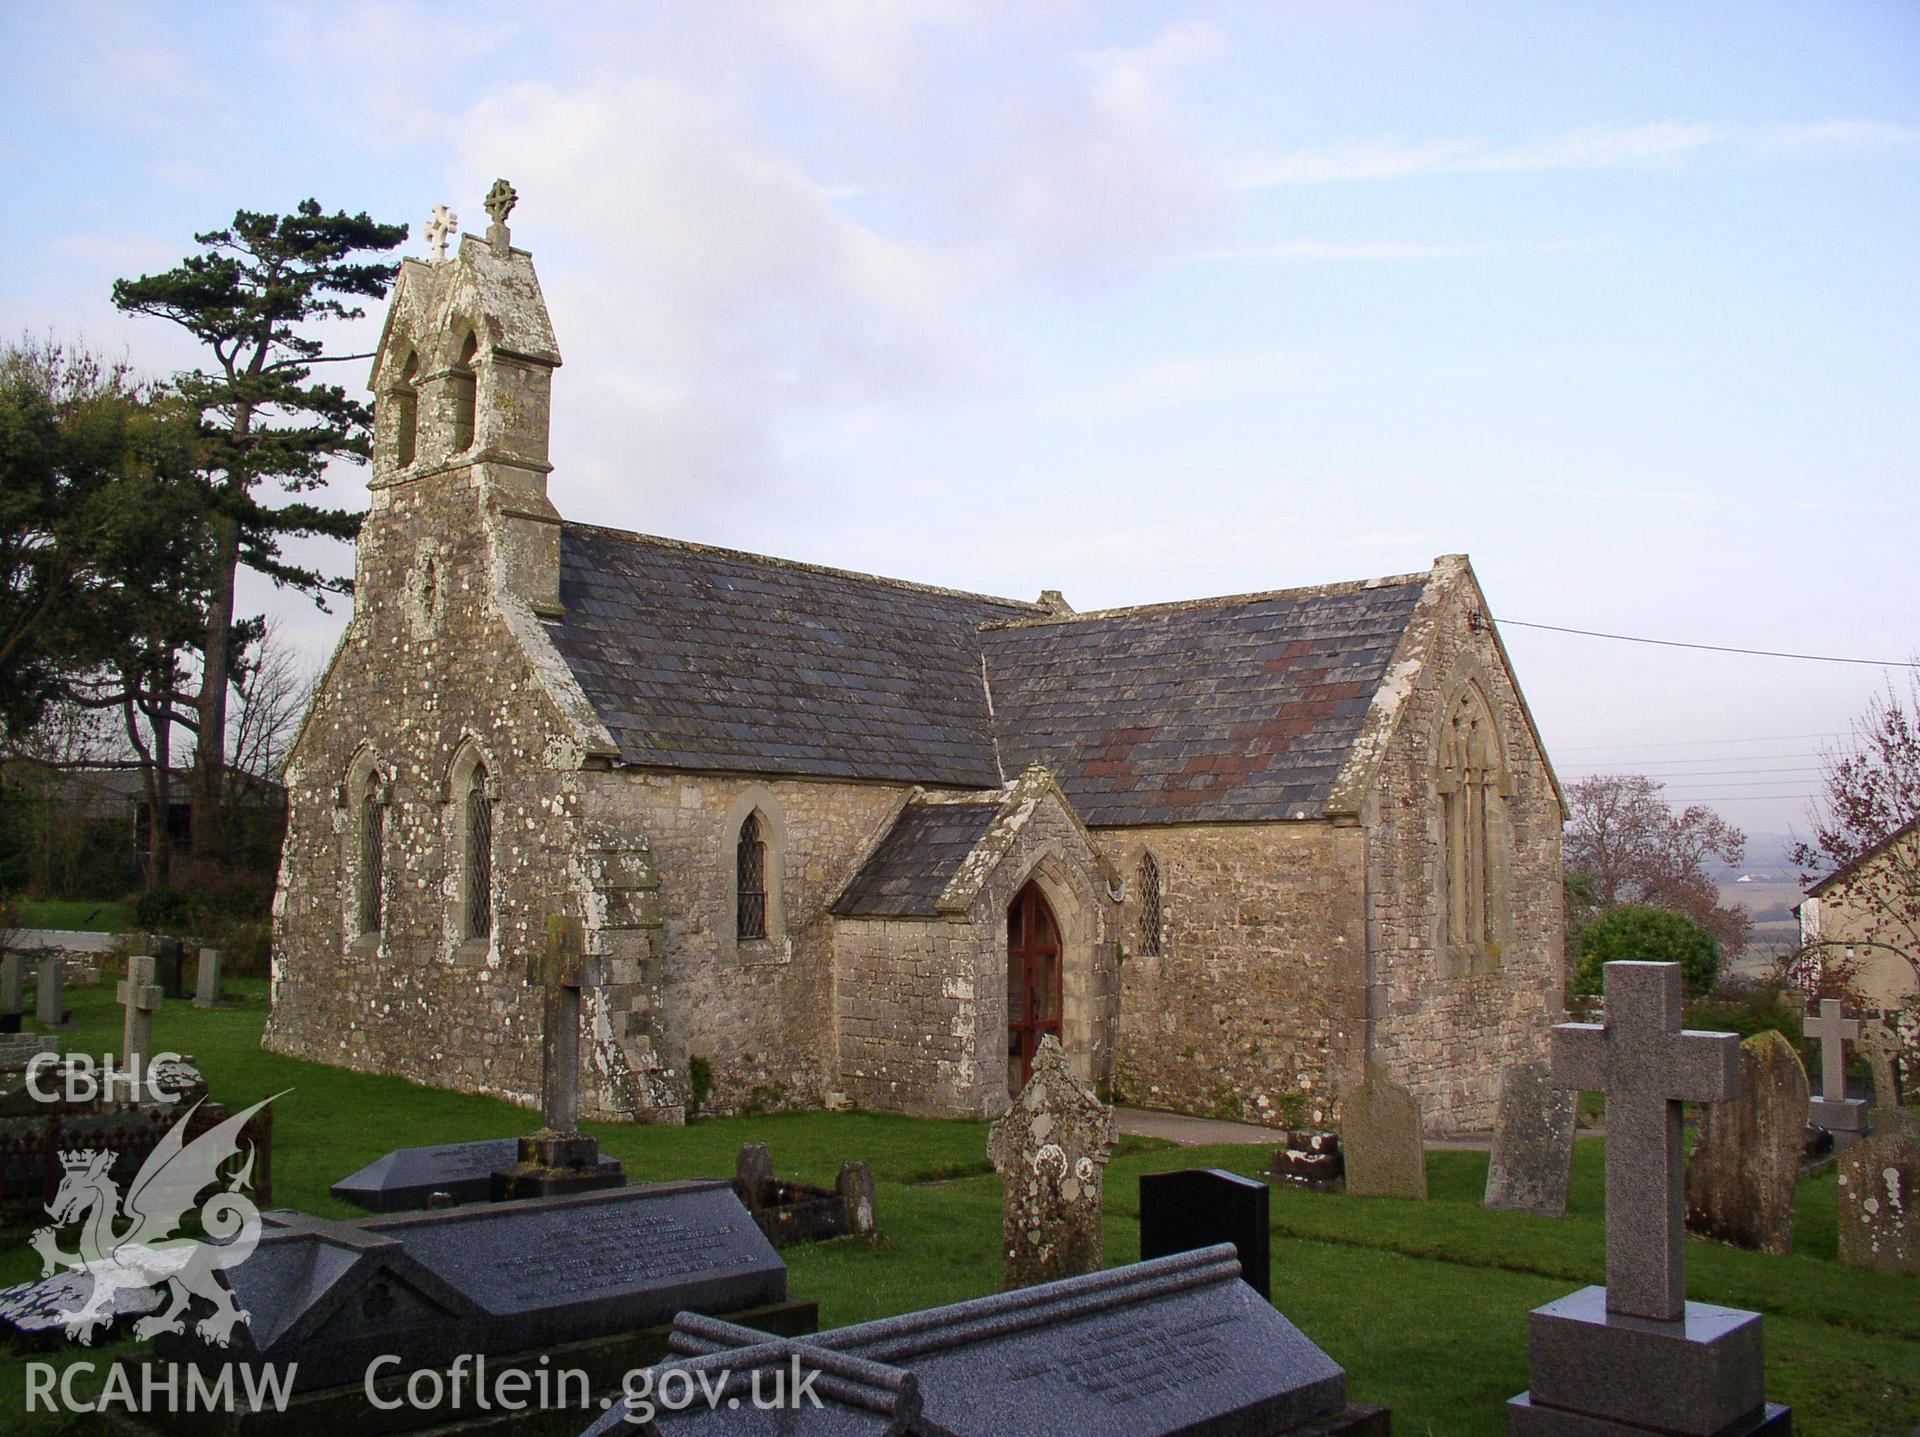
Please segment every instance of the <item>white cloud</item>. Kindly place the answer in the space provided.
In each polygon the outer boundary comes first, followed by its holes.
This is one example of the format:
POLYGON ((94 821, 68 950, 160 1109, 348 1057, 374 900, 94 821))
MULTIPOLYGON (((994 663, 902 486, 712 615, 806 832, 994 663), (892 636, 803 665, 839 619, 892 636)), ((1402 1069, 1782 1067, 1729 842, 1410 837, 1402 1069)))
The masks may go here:
POLYGON ((1167 263, 1184 264, 1294 264, 1419 261, 1477 256, 1509 250, 1512 246, 1491 242, 1435 243, 1380 241, 1343 242, 1308 240, 1295 240, 1269 244, 1205 249, 1174 257, 1167 263))
POLYGON ((1322 149, 1245 154, 1226 163, 1223 178, 1231 188, 1244 189, 1429 175, 1629 168, 1663 164, 1708 151, 1749 162, 1785 156, 1832 155, 1884 152, 1920 154, 1920 128, 1874 121, 1831 119, 1817 122, 1747 126, 1678 121, 1593 126, 1539 142, 1507 147, 1455 140, 1417 143, 1382 140, 1322 149))
POLYGON ((1697 508, 1719 507, 1725 501, 1718 496, 1692 492, 1618 486, 1540 485, 1525 486, 1523 492, 1604 502, 1664 503, 1682 507, 1697 508))

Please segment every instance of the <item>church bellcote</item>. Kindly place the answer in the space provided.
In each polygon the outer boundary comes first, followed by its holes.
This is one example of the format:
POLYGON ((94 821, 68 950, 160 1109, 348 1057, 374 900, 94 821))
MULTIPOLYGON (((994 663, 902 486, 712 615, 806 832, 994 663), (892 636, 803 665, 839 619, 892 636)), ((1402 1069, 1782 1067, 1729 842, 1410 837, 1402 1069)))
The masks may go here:
POLYGON ((507 221, 517 197, 511 185, 498 179, 484 201, 491 222, 484 237, 458 233, 458 216, 436 205, 425 232, 432 257, 403 260, 369 381, 375 398, 371 521, 377 521, 393 491, 406 487, 471 480, 494 548, 494 571, 505 590, 544 614, 558 613, 560 519, 547 494, 552 375, 562 362, 530 254, 513 247, 507 221))

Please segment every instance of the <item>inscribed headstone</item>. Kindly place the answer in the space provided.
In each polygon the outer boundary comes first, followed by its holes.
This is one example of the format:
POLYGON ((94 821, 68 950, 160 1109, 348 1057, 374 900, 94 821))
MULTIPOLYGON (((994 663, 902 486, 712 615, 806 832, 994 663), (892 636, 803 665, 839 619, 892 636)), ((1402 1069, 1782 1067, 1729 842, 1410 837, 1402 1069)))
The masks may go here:
POLYGON ((1766 1030, 1741 1044, 1741 1095, 1729 1101, 1705 1106, 1700 1113, 1697 1139, 1687 1167, 1687 1227, 1696 1233, 1741 1246, 1783 1255, 1791 1250, 1794 1224, 1793 1199, 1803 1151, 1809 1083, 1793 1045, 1777 1031, 1766 1030))
POLYGON ((1555 1219, 1565 1215, 1577 1116, 1577 1092, 1556 1085, 1546 1060, 1511 1066, 1504 1076, 1483 1204, 1488 1209, 1526 1212, 1555 1219))
POLYGON ((1065 1051, 1051 1034, 1042 1037, 1029 1079, 990 1132, 988 1153, 1003 1183, 1003 1287, 1013 1289, 1098 1270, 1103 1264, 1101 1209, 1104 1168, 1118 1135, 1113 1113, 1072 1071, 1065 1051))

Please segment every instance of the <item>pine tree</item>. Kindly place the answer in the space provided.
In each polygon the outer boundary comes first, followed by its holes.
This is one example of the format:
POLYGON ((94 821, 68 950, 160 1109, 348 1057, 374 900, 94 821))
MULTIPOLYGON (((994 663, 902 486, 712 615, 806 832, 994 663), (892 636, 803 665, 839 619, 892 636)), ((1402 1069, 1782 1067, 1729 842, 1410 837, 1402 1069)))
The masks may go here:
POLYGON ((324 609, 328 595, 348 592, 350 582, 292 562, 282 552, 285 539, 318 535, 351 541, 359 532, 359 512, 317 505, 296 497, 320 486, 332 459, 366 460, 370 451, 371 411, 340 386, 314 380, 314 366, 370 357, 330 354, 300 327, 314 320, 354 320, 365 313, 354 301, 385 296, 398 266, 370 258, 394 250, 406 237, 408 228, 341 212, 328 215, 310 198, 286 216, 239 211, 230 227, 194 236, 202 250, 162 273, 114 283, 113 302, 123 311, 166 318, 187 330, 209 350, 213 362, 176 377, 175 388, 197 416, 202 448, 199 463, 209 489, 213 552, 211 580, 199 647, 204 667, 198 694, 193 799, 195 832, 214 827, 224 797, 228 700, 247 632, 234 623, 234 584, 241 565, 309 595, 324 609), (275 481, 290 500, 270 506, 264 493, 275 481))

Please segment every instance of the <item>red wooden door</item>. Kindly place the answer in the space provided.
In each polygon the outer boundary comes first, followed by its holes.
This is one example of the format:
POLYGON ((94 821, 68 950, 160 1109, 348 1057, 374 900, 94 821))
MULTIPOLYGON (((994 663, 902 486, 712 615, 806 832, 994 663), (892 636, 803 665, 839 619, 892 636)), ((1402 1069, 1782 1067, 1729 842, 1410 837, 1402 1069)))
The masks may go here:
POLYGON ((1027 883, 1008 909, 1008 1073, 1010 1087, 1016 1088, 1026 1082, 1042 1035, 1051 1033, 1058 1039, 1061 1029, 1062 993, 1062 946, 1057 921, 1037 884, 1027 883))

